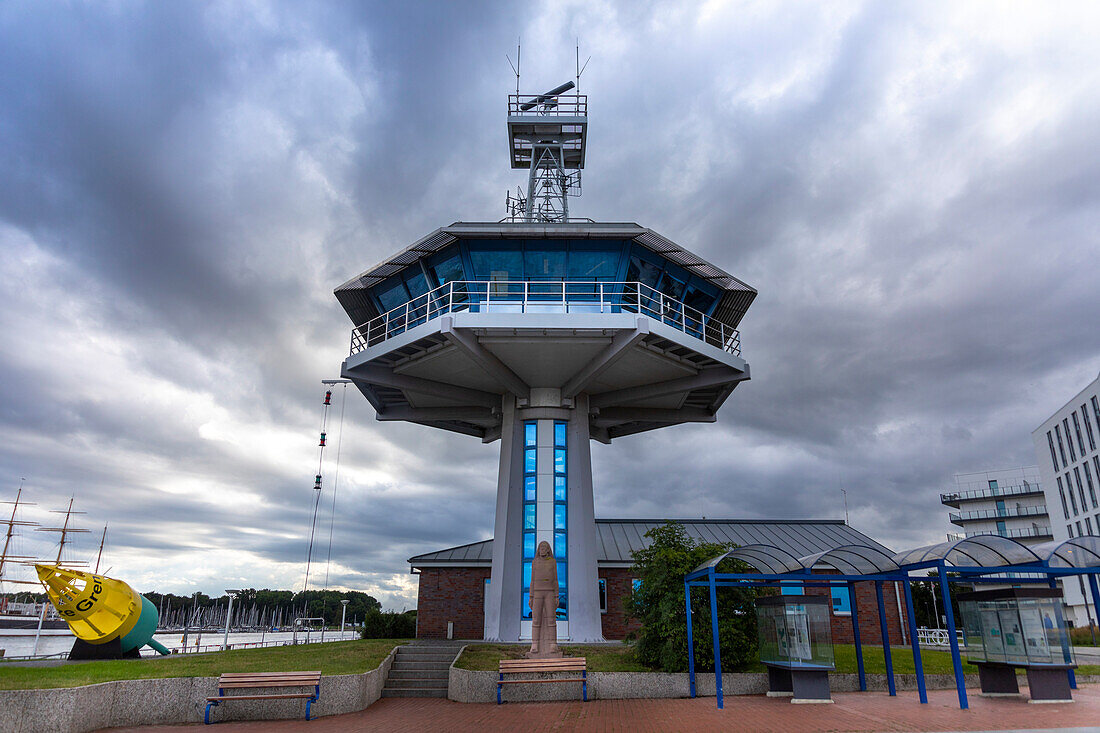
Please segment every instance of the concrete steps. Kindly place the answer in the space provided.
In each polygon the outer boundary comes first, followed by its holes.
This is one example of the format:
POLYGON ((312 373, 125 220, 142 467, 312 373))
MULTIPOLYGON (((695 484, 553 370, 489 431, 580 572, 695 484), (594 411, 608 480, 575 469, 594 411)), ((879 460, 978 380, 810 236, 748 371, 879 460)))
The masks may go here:
POLYGON ((398 648, 382 692, 382 697, 433 697, 446 698, 448 690, 449 667, 457 656, 463 645, 453 643, 418 641, 398 648))

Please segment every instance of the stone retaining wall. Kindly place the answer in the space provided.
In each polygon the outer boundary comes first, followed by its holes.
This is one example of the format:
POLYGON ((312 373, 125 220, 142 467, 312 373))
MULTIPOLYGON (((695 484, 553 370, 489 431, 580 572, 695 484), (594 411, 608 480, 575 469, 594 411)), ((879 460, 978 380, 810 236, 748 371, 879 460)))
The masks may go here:
MULTIPOLYGON (((202 722, 207 697, 217 694, 217 677, 181 678, 112 681, 81 687, 0 691, 0 730, 9 733, 83 733, 105 728, 202 722)), ((311 718, 360 711, 379 699, 395 653, 391 652, 376 669, 360 674, 322 676, 319 700, 311 707, 311 718)), ((306 700, 254 700, 216 706, 211 712, 211 721, 292 719, 304 717, 306 700)))
MULTIPOLYGON (((588 677, 588 700, 643 698, 689 698, 688 673, 589 672, 588 677)), ((448 697, 454 701, 472 703, 496 702, 497 672, 463 670, 451 665, 448 697)), ((580 683, 505 685, 502 700, 509 702, 580 700, 580 683)), ((765 694, 768 686, 767 675, 763 673, 723 673, 723 695, 765 694)), ((836 692, 858 691, 858 674, 830 674, 830 688, 836 692)), ((697 697, 715 696, 714 673, 697 673, 696 677, 697 697)), ((925 676, 926 689, 955 689, 954 675, 930 674, 925 676)), ((900 691, 917 691, 916 674, 895 674, 896 689, 900 691)), ((867 690, 887 691, 886 674, 867 674, 867 690)), ((1100 675, 1078 675, 1078 683, 1100 682, 1100 675)), ((971 689, 979 687, 978 676, 965 675, 966 686, 971 689)), ((531 675, 530 679, 550 679, 554 674, 531 675)), ((1022 678, 1022 686, 1026 686, 1026 678, 1022 678)))

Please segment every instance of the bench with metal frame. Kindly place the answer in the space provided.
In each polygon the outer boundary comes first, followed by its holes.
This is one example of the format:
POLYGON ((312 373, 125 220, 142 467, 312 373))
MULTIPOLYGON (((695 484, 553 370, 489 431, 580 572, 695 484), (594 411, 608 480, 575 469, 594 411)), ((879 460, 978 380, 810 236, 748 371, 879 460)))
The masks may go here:
POLYGON ((224 673, 218 679, 218 696, 207 697, 207 703, 204 716, 204 723, 210 724, 210 709, 226 701, 245 700, 306 699, 305 720, 310 720, 311 704, 319 699, 320 671, 298 671, 292 672, 239 673, 224 673), (262 694, 226 695, 226 689, 252 689, 293 688, 295 687, 313 687, 313 692, 262 694))
POLYGON ((501 660, 499 664, 499 677, 497 685, 497 703, 502 705, 502 686, 508 684, 549 683, 557 683, 580 682, 582 687, 582 700, 587 702, 587 681, 586 658, 582 657, 556 659, 525 659, 501 660), (580 672, 580 677, 542 679, 505 679, 505 674, 526 674, 555 673, 557 672, 580 672))

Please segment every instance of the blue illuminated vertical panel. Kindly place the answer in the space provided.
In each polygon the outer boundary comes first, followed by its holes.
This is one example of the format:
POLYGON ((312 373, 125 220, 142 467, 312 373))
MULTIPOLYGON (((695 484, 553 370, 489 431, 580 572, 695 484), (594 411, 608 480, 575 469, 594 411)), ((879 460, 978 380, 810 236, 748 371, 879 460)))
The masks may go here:
POLYGON ((554 536, 555 556, 558 566, 559 594, 559 603, 556 617, 561 620, 568 620, 568 589, 567 585, 568 569, 567 545, 568 535, 566 504, 568 494, 567 457, 567 421, 554 421, 554 536))
POLYGON ((524 474, 523 515, 523 554, 521 596, 521 618, 525 620, 531 619, 531 610, 529 606, 529 599, 532 565, 537 544, 536 539, 537 515, 536 493, 537 481, 537 421, 524 421, 524 457, 523 470, 524 474))

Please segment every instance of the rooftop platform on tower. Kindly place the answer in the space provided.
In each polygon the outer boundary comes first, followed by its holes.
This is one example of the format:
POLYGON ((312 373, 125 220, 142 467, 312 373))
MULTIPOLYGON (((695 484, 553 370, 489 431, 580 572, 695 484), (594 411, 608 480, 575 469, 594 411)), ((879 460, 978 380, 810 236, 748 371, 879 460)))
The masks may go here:
POLYGON ((509 95, 507 125, 509 138, 511 168, 516 169, 529 169, 532 163, 535 145, 539 143, 560 144, 562 148, 562 166, 567 169, 584 169, 588 121, 587 112, 587 95, 509 95))

